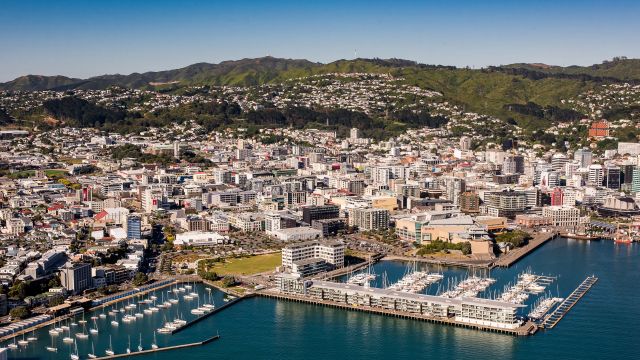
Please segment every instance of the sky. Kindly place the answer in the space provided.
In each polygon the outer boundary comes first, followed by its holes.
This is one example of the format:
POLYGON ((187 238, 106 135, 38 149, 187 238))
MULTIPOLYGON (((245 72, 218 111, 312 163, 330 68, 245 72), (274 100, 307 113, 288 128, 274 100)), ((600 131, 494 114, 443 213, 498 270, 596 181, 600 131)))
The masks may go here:
POLYGON ((590 65, 617 56, 640 58, 640 1, 610 0, 515 0, 367 1, 301 0, 297 1, 141 0, 2 0, 0 6, 0 83, 26 74, 57 75, 84 78, 104 74, 141 72, 173 69, 199 62, 216 62, 269 55, 284 58, 302 58, 323 63, 356 57, 401 58, 431 64, 478 67, 524 62, 538 62, 556 65, 590 65))

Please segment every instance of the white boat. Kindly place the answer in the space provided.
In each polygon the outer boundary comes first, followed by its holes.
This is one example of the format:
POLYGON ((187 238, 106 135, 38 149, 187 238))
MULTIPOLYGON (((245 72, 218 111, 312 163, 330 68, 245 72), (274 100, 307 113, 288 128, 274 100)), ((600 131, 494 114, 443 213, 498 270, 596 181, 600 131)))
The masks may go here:
POLYGON ((149 308, 148 309, 144 309, 143 312, 143 313, 148 315, 152 314, 152 310, 149 308))
POLYGON ((57 336, 61 333, 54 328, 49 330, 49 334, 52 336, 57 336))
POLYGON ((46 350, 50 352, 57 352, 57 348, 56 347, 48 346, 44 348, 46 349, 46 350))
POLYGON ((26 346, 30 343, 26 340, 25 341, 24 335, 23 333, 23 339, 18 341, 18 345, 22 346, 26 346))
POLYGON ((138 348, 137 348, 139 352, 143 350, 142 344, 141 333, 139 335, 139 343, 138 348))
POLYGON ((11 343, 7 344, 7 348, 11 349, 13 350, 18 348, 18 345, 16 343, 16 339, 14 336, 13 341, 13 343, 11 343))
POLYGON ((191 290, 192 288, 192 286, 188 284, 183 287, 187 290, 191 290))
POLYGON ((75 351, 70 356, 71 360, 79 360, 79 358, 77 344, 75 346, 75 351))
POLYGON ((87 354, 88 358, 93 359, 97 358, 97 356, 95 354, 95 350, 93 342, 91 344, 92 352, 87 354))
POLYGON ((145 314, 141 313, 138 312, 133 315, 137 318, 142 318, 145 316, 143 315, 145 314))
POLYGON ((129 354, 131 353, 130 346, 130 334, 128 337, 128 345, 126 349, 126 353, 129 354))
POLYGON ((66 343, 74 343, 74 339, 70 337, 65 337, 64 339, 63 337, 63 342, 66 343))
POLYGON ((88 339, 89 335, 85 333, 76 333, 75 336, 79 339, 83 340, 88 339))
POLYGON ((111 320, 111 325, 116 327, 120 325, 119 324, 118 321, 114 320, 112 322, 111 320))
POLYGON ((97 334, 99 333, 98 326, 96 319, 93 319, 94 325, 94 327, 89 330, 91 334, 97 334))
POLYGON ((164 334, 170 334, 172 331, 173 330, 168 328, 162 327, 164 328, 160 328, 156 331, 159 333, 164 334))
POLYGON ((39 340, 38 339, 35 335, 35 331, 33 331, 31 336, 29 337, 27 337, 27 341, 31 342, 39 340))
POLYGON ((156 332, 154 332, 153 343, 152 341, 151 348, 153 349, 157 349, 158 347, 156 337, 156 332))
POLYGON ((113 350, 112 343, 111 335, 109 335, 109 349, 108 347, 105 351, 105 354, 108 356, 113 356, 115 354, 113 350))

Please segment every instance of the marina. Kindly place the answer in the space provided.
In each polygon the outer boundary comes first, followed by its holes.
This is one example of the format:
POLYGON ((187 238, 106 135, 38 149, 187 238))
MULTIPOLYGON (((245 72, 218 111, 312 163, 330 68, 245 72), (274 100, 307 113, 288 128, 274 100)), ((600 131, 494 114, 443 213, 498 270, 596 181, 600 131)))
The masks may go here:
MULTIPOLYGON (((199 320, 189 311, 199 306, 197 300, 185 301, 181 296, 178 304, 127 324, 121 322, 118 328, 104 327, 113 318, 107 314, 117 308, 119 321, 124 314, 119 311, 128 306, 127 300, 85 313, 87 329, 93 328, 93 317, 97 317, 99 334, 84 341, 76 340, 74 344, 63 344, 59 335, 52 340, 48 330, 68 325, 64 319, 56 320, 55 325, 34 331, 38 340, 23 348, 16 343, 22 336, 15 339, 16 348, 8 350, 11 358, 65 359, 74 353, 77 343, 79 358, 84 359, 90 353, 104 358, 111 334, 114 354, 125 354, 131 336, 131 354, 135 353, 141 337, 145 351, 154 343, 154 330, 162 326, 164 314, 169 321, 180 313, 191 324, 170 335, 155 333, 158 348, 192 343, 203 335, 223 331, 226 339, 211 348, 199 346, 145 355, 160 359, 170 359, 176 356, 188 356, 193 359, 221 358, 250 356, 256 352, 256 343, 269 344, 261 348, 265 357, 300 358, 310 350, 336 357, 340 355, 319 346, 323 337, 317 333, 329 331, 335 335, 334 348, 341 353, 355 346, 382 353, 394 345, 397 354, 416 354, 426 345, 431 347, 435 356, 445 356, 453 346, 460 353, 478 354, 479 359, 489 359, 481 354, 487 351, 518 359, 533 359, 530 355, 546 349, 562 349, 577 334, 592 340, 586 346, 590 354, 603 354, 604 349, 591 347, 602 335, 591 331, 593 324, 606 321, 597 314, 608 313, 609 326, 621 330, 627 323, 617 310, 621 301, 630 301, 632 294, 623 288, 611 288, 617 282, 633 284, 640 280, 632 271, 616 272, 616 282, 606 270, 611 269, 614 261, 630 270, 633 263, 626 260, 638 255, 636 247, 617 246, 610 242, 588 242, 558 239, 510 269, 494 269, 490 275, 497 281, 478 296, 490 297, 525 273, 540 271, 558 276, 553 285, 553 293, 566 298, 584 278, 577 270, 592 266, 601 280, 583 299, 572 306, 570 316, 563 316, 562 325, 549 329, 549 336, 530 336, 520 341, 521 336, 504 336, 499 334, 517 335, 511 330, 499 330, 472 324, 456 323, 454 318, 441 318, 412 315, 400 310, 385 310, 319 301, 314 302, 266 294, 241 298, 231 306, 224 306, 235 300, 224 302, 225 294, 216 289, 212 290, 217 312, 199 320), (345 332, 345 322, 369 335, 365 338, 354 338, 345 332), (305 345, 305 352, 287 346, 291 340, 305 345), (569 251, 587 254, 580 257, 566 256, 569 251), (549 253, 560 254, 561 259, 550 260, 549 253), (393 337, 382 329, 394 328, 393 337), (286 354, 282 356, 278 348, 286 349, 286 354), (408 342, 397 342, 400 336, 408 342), (99 319, 103 312, 108 319, 99 319), (612 290, 618 296, 609 297, 612 290), (472 338, 480 342, 468 342, 472 338)), ((476 274, 461 268, 442 268, 443 279, 439 285, 425 289, 425 293, 436 296, 446 288, 445 283, 455 284, 468 277, 484 277, 489 274, 476 274)), ((382 260, 372 267, 372 272, 386 275, 390 282, 397 282, 406 275, 408 263, 382 260)), ((543 292, 526 300, 519 313, 526 316, 538 307, 551 291, 549 286, 543 292)), ((201 307, 209 296, 202 284, 192 284, 193 289, 198 292, 201 307)), ((141 308, 149 308, 153 303, 149 295, 134 299, 141 308)), ((164 298, 177 291, 183 295, 192 291, 179 292, 182 283, 164 288, 164 298)), ((382 287, 382 277, 378 276, 370 286, 382 287)), ((155 290, 156 304, 162 299, 162 293, 155 290)), ((79 324, 81 313, 69 321, 79 324)), ((527 323, 531 332, 536 325, 532 321, 527 323)), ((83 329, 69 325, 73 333, 83 329)), ((417 271, 429 271, 426 267, 417 266, 417 271)), ((33 333, 25 333, 25 340, 33 333)), ((634 308, 628 316, 634 316, 634 308)))

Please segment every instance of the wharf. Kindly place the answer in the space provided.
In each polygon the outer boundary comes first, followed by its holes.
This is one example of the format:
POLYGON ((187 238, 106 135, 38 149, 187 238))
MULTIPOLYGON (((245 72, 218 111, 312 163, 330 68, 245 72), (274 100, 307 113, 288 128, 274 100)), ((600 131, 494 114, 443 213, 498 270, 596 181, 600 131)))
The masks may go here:
POLYGON ((501 256, 491 265, 491 268, 496 267, 503 267, 508 268, 533 251, 550 240, 556 238, 559 234, 556 232, 548 232, 546 233, 539 233, 535 234, 528 244, 520 248, 516 248, 501 256))
POLYGON ((172 335, 181 331, 207 318, 212 315, 224 310, 249 297, 255 296, 252 293, 232 300, 225 304, 219 307, 217 307, 213 310, 194 319, 190 321, 184 325, 179 327, 171 331, 172 335))
POLYGON ((337 269, 326 273, 321 276, 322 279, 333 279, 338 277, 344 275, 354 272, 367 267, 376 263, 385 255, 382 254, 374 254, 369 260, 349 266, 337 269))
POLYGON ((555 327, 558 323, 566 314, 588 291, 593 285, 597 282, 598 278, 593 276, 589 276, 550 314, 543 320, 541 327, 548 329, 555 327))
POLYGON ((117 354, 110 356, 99 357, 95 359, 112 359, 128 357, 140 355, 144 355, 167 351, 180 349, 192 347, 205 345, 219 339, 221 337, 218 335, 215 336, 200 342, 191 343, 171 346, 164 347, 160 347, 156 349, 152 349, 133 352, 129 353, 117 354))
POLYGON ((515 336, 527 336, 535 334, 538 328, 536 324, 530 321, 525 323, 519 327, 514 329, 497 328, 480 324, 476 324, 457 321, 452 317, 434 317, 394 310, 376 308, 362 305, 356 306, 324 300, 312 299, 306 297, 287 294, 283 294, 268 290, 264 290, 256 293, 258 295, 283 300, 337 308, 348 310, 364 312, 407 319, 423 321, 465 328, 510 335, 515 336))

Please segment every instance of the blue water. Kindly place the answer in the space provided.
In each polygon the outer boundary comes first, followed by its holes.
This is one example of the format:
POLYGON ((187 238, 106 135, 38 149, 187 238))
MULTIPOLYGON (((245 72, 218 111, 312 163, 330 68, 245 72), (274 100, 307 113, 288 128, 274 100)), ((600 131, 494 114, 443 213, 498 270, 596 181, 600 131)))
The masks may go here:
MULTIPOLYGON (((640 308, 637 303, 640 293, 640 244, 618 245, 608 241, 585 242, 576 240, 556 239, 546 244, 509 269, 495 269, 490 275, 499 280, 485 295, 495 288, 498 292, 524 270, 558 276, 557 280, 549 289, 565 298, 588 275, 595 274, 600 280, 554 329, 523 338, 371 314, 261 298, 251 298, 229 308, 176 335, 158 335, 159 346, 198 341, 220 332, 221 339, 205 346, 144 356, 137 359, 250 359, 305 359, 314 358, 351 359, 410 359, 423 358, 484 359, 640 359, 639 343, 635 322, 640 319, 640 308)), ((11 358, 34 358, 69 359, 68 352, 48 353, 43 349, 50 339, 45 330, 38 333, 39 343, 9 354, 11 358)), ((406 267, 406 263, 383 261, 373 268, 377 274, 385 273, 392 282, 402 276, 406 267)), ((144 318, 150 322, 131 325, 132 348, 137 347, 137 337, 142 330, 153 328, 158 320, 144 318)), ((122 352, 126 346, 128 325, 121 324, 117 332, 117 352, 122 352)), ((443 268, 442 272, 452 281, 468 274, 465 269, 443 268)), ((147 347, 152 335, 147 331, 143 338, 143 346, 147 347)), ((216 293, 216 304, 221 304, 221 293, 216 293)), ((427 291, 431 294, 437 290, 437 285, 427 291)), ((99 343, 106 337, 101 330, 99 343)), ((86 351, 80 346, 81 359, 86 351)))

